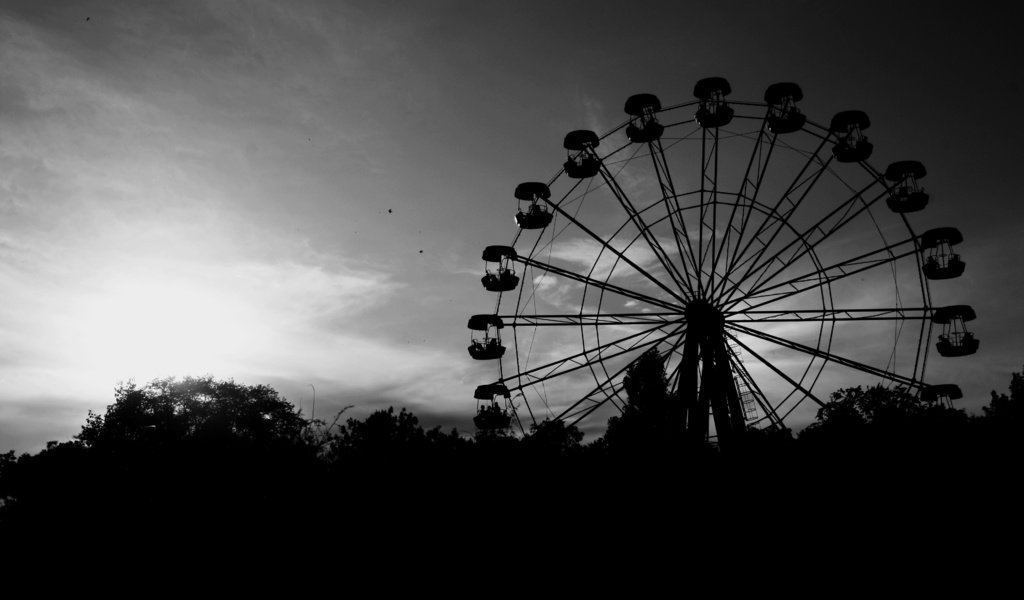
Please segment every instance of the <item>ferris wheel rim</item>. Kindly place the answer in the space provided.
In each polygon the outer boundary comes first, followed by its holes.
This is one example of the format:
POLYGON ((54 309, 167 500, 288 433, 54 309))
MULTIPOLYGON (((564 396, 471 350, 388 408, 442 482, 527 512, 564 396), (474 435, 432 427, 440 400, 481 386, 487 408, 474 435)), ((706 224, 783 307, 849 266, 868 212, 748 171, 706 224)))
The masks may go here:
MULTIPOLYGON (((813 357, 808 363, 808 365, 804 372, 801 375, 800 381, 798 383, 790 392, 782 402, 780 402, 780 405, 784 403, 790 397, 798 391, 799 385, 803 383, 806 378, 807 372, 814 366, 814 362, 813 357)), ((639 229, 638 233, 633 236, 633 238, 627 246, 627 248, 630 247, 639 240, 643 233, 645 229, 637 227, 639 229)), ((818 371, 814 380, 809 387, 813 387, 827 363, 827 361, 823 361, 819 366, 818 371)), ((599 257, 596 259, 589 272, 588 275, 592 274, 601 255, 607 248, 606 244, 599 252, 599 257)), ((780 222, 788 225, 782 217, 777 213, 777 209, 773 208, 770 212, 773 216, 777 218, 780 222)), ((601 366, 606 376, 606 380, 611 378, 608 376, 607 369, 605 369, 605 362, 601 360, 597 361, 601 366)), ((710 202, 717 208, 720 205, 726 204, 723 202, 721 202, 716 199, 710 202)), ((584 283, 584 299, 586 294, 590 288, 590 283, 584 283)), ((600 139, 603 139, 614 133, 615 130, 621 129, 622 125, 607 134, 600 139)), ((762 103, 749 103, 753 106, 758 106, 764 108, 766 105, 762 103)), ((834 334, 834 320, 830 330, 830 339, 833 332, 834 334)), ((600 290, 599 294, 603 296, 606 290, 603 286, 600 290)), ((645 211, 656 205, 654 203, 643 209, 645 211)), ((622 226, 618 229, 616 233, 624 228, 627 223, 624 222, 622 226)), ((623 258, 620 256, 615 259, 616 264, 623 258)), ((659 220, 663 220, 671 217, 671 215, 667 215, 659 220)), ((766 205, 760 204, 757 208, 764 208, 766 205)), ((738 193, 732 195, 739 197, 743 196, 738 193)), ((806 247, 807 243, 806 240, 802 240, 802 242, 806 247)), ((831 285, 825 286, 831 292, 831 285)), ((821 339, 820 334, 818 340, 819 348, 821 339)), ((805 397, 812 396, 812 395, 806 392, 805 397)), ((692 210, 693 206, 685 208, 688 210, 692 210)), ((764 117, 757 118, 762 121, 766 118, 764 117)), ((595 324, 595 330, 599 332, 599 329, 595 324)), ((735 206, 739 206, 739 201, 733 205, 735 206)), ((825 323, 822 323, 822 327, 819 329, 823 329, 825 323)), ((755 236, 752 236, 752 240, 756 238, 756 233, 755 236)), ((831 339, 828 346, 830 350, 831 339)), ((818 261, 819 270, 820 268, 820 261, 818 261)), ((614 238, 614 234, 613 234, 609 237, 614 238)), ((616 151, 621 150, 621 148, 617 148, 616 151)), ((517 306, 517 313, 520 312, 517 306)), ((723 192, 726 194, 730 194, 729 192, 723 192)), ((599 386, 602 384, 598 381, 599 386)), ((564 196, 562 200, 566 199, 564 196)), ((610 279, 610 273, 608 277, 610 279)), ((581 329, 583 326, 581 323, 581 329)), ((874 180, 877 181, 877 178, 874 180)), ((606 282, 607 284, 607 277, 606 282)), ((717 190, 716 193, 717 196, 717 190)), ((532 250, 531 253, 532 256, 532 250)), ((582 307, 582 301, 581 304, 582 307)))
MULTIPOLYGON (((639 210, 627 211, 628 218, 610 235, 606 235, 605 243, 601 243, 596 255, 588 271, 585 267, 586 274, 582 280, 575 281, 583 286, 580 297, 579 310, 575 316, 579 318, 576 324, 580 332, 580 345, 583 349, 582 353, 585 358, 588 354, 586 328, 592 328, 595 336, 597 353, 596 360, 587 361, 582 367, 587 367, 598 387, 595 391, 599 391, 606 385, 611 387, 613 395, 618 396, 613 380, 617 377, 627 368, 638 360, 641 353, 637 350, 651 344, 643 341, 647 339, 646 332, 642 338, 627 348, 626 352, 633 352, 634 358, 623 366, 614 374, 609 374, 609 367, 605 359, 604 352, 610 347, 625 340, 618 340, 607 346, 601 343, 601 328, 609 323, 603 324, 596 320, 590 323, 586 323, 584 317, 592 317, 613 314, 603 311, 606 294, 617 294, 622 296, 621 291, 615 288, 610 282, 616 269, 622 261, 630 262, 625 253, 642 239, 647 239, 647 233, 667 218, 674 227, 672 220, 674 213, 669 209, 666 214, 655 221, 648 226, 644 224, 636 225, 637 231, 613 260, 612 266, 604 276, 603 285, 595 285, 596 280, 592 278, 603 255, 611 246, 611 242, 630 222, 634 214, 642 216, 645 212, 657 206, 658 202, 652 202, 639 210), (594 314, 587 315, 584 310, 587 305, 587 295, 592 292, 597 298, 597 307, 594 314), (600 368, 604 377, 599 376, 595 371, 594 361, 600 368)), ((828 269, 832 269, 843 263, 833 263, 827 267, 823 266, 822 262, 807 241, 777 210, 783 200, 788 197, 788 191, 779 199, 779 203, 765 214, 769 216, 777 217, 780 224, 773 235, 777 235, 784 227, 790 227, 800 240, 801 244, 807 248, 810 259, 815 266, 820 285, 796 291, 797 295, 815 287, 822 296, 822 307, 814 311, 822 313, 822 318, 818 323, 818 335, 815 348, 808 352, 811 356, 800 378, 783 400, 777 404, 776 408, 782 407, 790 397, 799 392, 803 392, 803 396, 781 419, 785 419, 804 400, 811 398, 820 404, 822 403, 812 393, 824 370, 830 363, 837 364, 831 352, 835 334, 836 323, 842 320, 836 316, 843 313, 851 314, 860 309, 837 309, 832 288, 832 282, 841 278, 829 279, 827 273, 828 269), (816 358, 822 358, 817 371, 806 390, 800 385, 804 383, 810 370, 814 367, 816 358), (824 351, 821 351, 823 337, 826 326, 828 322, 828 333, 824 351), (827 291, 828 298, 827 303, 824 297, 827 291), (824 318, 829 314, 832 318, 824 318)), ((901 314, 888 320, 895 320, 900 319, 893 351, 895 356, 902 330, 902 324, 911 317, 903 316, 904 308, 898 291, 900 286, 895 274, 895 262, 914 253, 914 262, 918 265, 917 273, 918 285, 920 292, 922 305, 921 309, 913 308, 908 310, 921 310, 923 316, 934 308, 931 302, 928 279, 922 273, 920 268, 922 260, 921 249, 918 239, 906 215, 900 213, 900 219, 905 230, 909 235, 908 239, 889 246, 884 234, 875 221, 875 226, 881 238, 885 243, 883 248, 874 252, 888 252, 889 258, 872 264, 866 268, 872 268, 888 265, 893 266, 893 277, 898 307, 894 309, 870 309, 876 312, 891 312, 896 311, 901 314), (898 256, 893 252, 892 248, 909 242, 914 247, 909 251, 898 256)), ((885 369, 877 369, 890 377, 882 379, 892 382, 902 382, 912 388, 925 389, 924 378, 929 346, 928 341, 931 336, 931 324, 927 318, 921 318, 922 322, 920 332, 916 335, 917 343, 917 350, 914 354, 914 366, 910 377, 897 376, 894 358, 890 361, 893 373, 886 371, 890 368, 887 364, 885 369)), ((715 180, 714 199, 707 202, 716 211, 721 207, 732 207, 733 211, 742 205, 747 211, 768 207, 753 198, 746 198, 741 191, 737 192, 717 189, 718 182, 716 171, 715 180), (734 202, 730 203, 719 199, 718 194, 734 197, 734 202)), ((653 348, 660 348, 663 343, 671 346, 664 352, 668 356, 678 352, 678 348, 687 334, 688 326, 684 320, 675 322, 665 322, 651 329, 647 333, 656 331, 661 332, 670 328, 675 327, 669 335, 655 342, 653 348), (674 346, 668 340, 673 338, 677 341, 674 346)), ((726 297, 721 306, 722 313, 730 315, 744 313, 748 311, 752 314, 770 312, 764 309, 757 311, 758 307, 769 306, 779 300, 769 297, 753 307, 747 302, 748 309, 736 309, 738 304, 745 301, 754 294, 745 295, 741 293, 738 298, 726 297)), ((599 179, 595 176, 576 180, 559 200, 544 200, 556 211, 555 218, 562 214, 560 210, 562 204, 567 201, 577 188, 586 182, 579 205, 582 209, 583 200, 591 191, 590 187, 599 179)), ((818 149, 812 154, 812 158, 816 158, 820 151, 828 142, 836 140, 833 130, 808 119, 799 131, 809 134, 812 138, 817 138, 821 143, 818 149)), ((735 118, 741 121, 746 120, 756 120, 761 122, 761 133, 764 133, 771 109, 771 104, 764 102, 750 102, 729 100, 728 105, 767 109, 762 116, 756 117, 744 114, 736 114, 735 118)), ((890 191, 890 187, 883 181, 883 174, 875 168, 866 159, 857 161, 858 165, 871 179, 868 188, 881 182, 882 188, 881 197, 890 191)), ((666 314, 682 316, 685 311, 685 306, 693 298, 680 289, 676 290, 684 295, 685 299, 675 295, 666 289, 679 303, 670 298, 667 304, 661 304, 662 308, 670 309, 666 314)), ((730 339, 735 339, 735 334, 751 328, 758 320, 747 319, 742 326, 738 319, 724 319, 729 323, 728 330, 722 333, 730 339)), ((610 176, 611 182, 606 177, 604 160, 615 156, 626 148, 635 144, 631 142, 618 146, 613 151, 603 156, 597 156, 602 168, 598 171, 608 187, 613 187, 615 176, 610 176)), ((762 280, 760 279, 767 271, 758 276, 755 285, 754 291, 763 291, 756 288, 757 285, 766 285, 805 255, 800 255, 795 259, 791 259, 789 263, 785 263, 762 280)), ((518 336, 515 331, 517 326, 513 325, 513 330, 516 348, 516 372, 508 376, 501 374, 498 382, 507 382, 523 376, 524 368, 519 363, 520 357, 518 336)), ((515 295, 516 299, 515 318, 525 313, 520 309, 523 301, 523 294, 526 286, 525 275, 528 268, 536 268, 536 264, 524 263, 524 283, 515 295)), ((598 141, 603 141, 630 125, 633 119, 628 119, 599 136, 595 136, 598 141)), ((700 101, 691 101, 665 107, 655 112, 656 115, 662 115, 677 110, 696 105, 700 101)), ((772 243, 762 244, 761 252, 751 264, 751 268, 760 269, 766 265, 772 267, 771 262, 778 257, 771 256, 767 263, 758 263, 762 255, 772 243)), ((531 262, 544 236, 543 231, 536 239, 531 250, 523 255, 531 262)), ((665 124, 665 129, 678 127, 695 122, 695 117, 665 124)), ((874 222, 874 218, 870 210, 870 205, 877 201, 878 197, 867 203, 857 192, 854 197, 864 204, 864 209, 874 222)), ((637 159, 636 155, 644 145, 649 147, 653 158, 653 145, 638 143, 637 148, 630 157, 626 158, 623 162, 627 164, 631 161, 637 159)), ((841 221, 832 231, 817 241, 815 245, 822 242, 830 235, 850 223, 852 219, 841 221)), ((733 260, 743 255, 760 233, 760 228, 748 241, 748 245, 741 251, 734 253, 733 260)), ((569 176, 564 166, 547 183, 548 187, 564 176, 569 176)), ((728 267, 718 284, 725 287, 729 285, 728 277, 732 267, 728 267)), ((521 383, 512 389, 519 390, 529 409, 524 390, 534 384, 522 385, 521 383)), ((712 267, 709 289, 717 289, 714 281, 717 273, 712 267)), ((838 363, 851 368, 867 372, 857 366, 857 362, 852 360, 847 363, 838 363)), ((763 415, 751 424, 756 425, 770 418, 767 410, 763 415)), ((818 177, 826 172, 832 159, 830 157, 822 166, 818 177)), ((499 313, 503 294, 499 293, 495 309, 495 315, 499 313)), ((519 229, 513 241, 513 246, 518 243, 523 233, 523 229, 519 229)), ((720 128, 716 127, 714 131, 715 137, 715 152, 718 152, 718 136, 720 128)), ((697 245, 701 252, 701 264, 703 264, 706 249, 702 247, 703 241, 697 245)), ((705 138, 702 144, 706 143, 707 127, 699 127, 693 131, 702 131, 705 138)), ((535 283, 531 283, 533 290, 527 304, 536 295, 537 289, 535 283)), ((676 211, 681 214, 686 211, 691 211, 696 207, 692 205, 676 211)), ((698 226, 703 235, 705 223, 702 216, 698 226)), ((673 200, 695 192, 691 191, 674 195, 673 200)), ((566 412, 577 406, 578 402, 558 416, 563 419, 566 412)), ((731 136, 740 137, 749 134, 732 132, 731 136)), ((713 244, 717 243, 718 232, 711 237, 713 244)), ((782 316, 774 319, 760 319, 766 321, 782 321, 782 316)), ((708 166, 702 157, 702 173, 708 166)), ((713 248, 710 253, 717 259, 718 252, 713 248)), ((634 270, 642 273, 642 269, 631 263, 634 270)), ((762 359, 760 360, 768 367, 774 368, 769 362, 762 359)), ((769 220, 766 216, 759 227, 763 227, 769 220)), ((570 224, 563 227, 563 232, 574 224, 570 219, 570 224)), ((779 138, 780 134, 774 133, 772 137, 773 141, 779 138)), ((750 275, 750 269, 742 275, 744 279, 750 275)), ((554 243, 555 235, 544 248, 554 243)), ((686 138, 673 138, 666 136, 667 140, 677 140, 686 138)), ((728 291, 735 292, 739 283, 728 291)), ((873 319, 880 320, 887 318, 883 315, 873 319)), ((795 311, 776 311, 776 313, 790 313, 795 311)), ((726 359, 731 363, 735 357, 730 356, 726 359)), ((811 184, 807 189, 807 194, 815 185, 811 184)), ((782 284, 777 284, 773 287, 767 287, 768 291, 782 284)), ((553 271, 541 269, 545 274, 553 271)), ((757 142, 755 142, 755 149, 760 140, 760 134, 757 142)), ((792 212, 800 205, 798 201, 792 212)), ((812 159, 808 159, 808 166, 812 163, 812 159)), ((732 215, 728 224, 732 225, 732 215)), ((660 302, 656 302, 651 305, 657 306, 660 302)), ((807 309, 795 312, 808 312, 807 309)), ((647 301, 633 297, 634 300, 647 301)), ((800 350, 806 352, 809 347, 800 350)), ((685 263, 680 255, 680 262, 685 263)), ((807 322, 809 319, 798 319, 807 322)), ((862 213, 858 211, 854 217, 862 213)), ((723 242, 722 249, 727 245, 723 242)), ((598 189, 603 184, 598 183, 598 189)), ((615 162, 608 161, 607 165, 615 162)), ((767 161, 763 167, 767 168, 767 161)), ((648 240, 648 247, 652 245, 648 240)), ((577 208, 576 215, 580 214, 577 208)), ((601 236, 592 236, 599 239, 601 236)), ((702 174, 702 186, 704 183, 702 174)), ((700 271, 698 268, 698 280, 700 271)), ((530 417, 533 418, 533 410, 530 417)), ((717 212, 715 218, 717 223, 717 212)), ((745 348, 750 349, 740 343, 745 348)), ((701 192, 705 191, 702 187, 701 192)))

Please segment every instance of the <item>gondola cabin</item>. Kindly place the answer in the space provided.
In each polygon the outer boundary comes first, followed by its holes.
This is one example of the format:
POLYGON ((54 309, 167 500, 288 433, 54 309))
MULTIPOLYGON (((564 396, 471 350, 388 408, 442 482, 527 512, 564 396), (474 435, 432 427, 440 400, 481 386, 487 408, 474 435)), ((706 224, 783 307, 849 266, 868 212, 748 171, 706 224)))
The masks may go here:
POLYGON ((770 85, 765 92, 764 99, 769 106, 769 112, 766 120, 768 130, 774 134, 784 134, 799 131, 806 122, 806 116, 797 108, 796 103, 803 99, 802 89, 796 84, 791 82, 781 82, 770 85))
POLYGON ((485 263, 485 274, 481 280, 485 289, 492 292, 504 292, 514 290, 518 284, 519 280, 511 264, 517 257, 516 251, 510 246, 487 246, 483 252, 482 257, 485 263))
POLYGON ((921 235, 920 245, 923 258, 922 271, 929 280, 941 280, 959 277, 965 271, 965 264, 957 253, 953 250, 953 246, 962 242, 963 238, 958 229, 951 227, 944 227, 930 230, 921 235))
POLYGON ((922 210, 928 205, 929 195, 921 188, 918 180, 926 176, 926 171, 922 163, 915 161, 900 161, 890 164, 887 168, 884 175, 885 179, 893 184, 890 194, 886 201, 890 209, 894 212, 902 214, 922 210))
POLYGON ((829 130, 837 137, 837 142, 832 149, 833 155, 838 162, 843 163, 859 162, 869 158, 873 150, 873 146, 862 132, 871 126, 868 116, 863 111, 855 110, 838 112, 832 119, 829 130))
POLYGON ((921 399, 930 404, 938 403, 952 408, 952 401, 962 399, 963 395, 959 386, 955 384, 940 384, 928 386, 922 390, 921 399))
POLYGON ((477 413, 473 420, 475 426, 480 430, 501 430, 511 427, 512 415, 503 407, 509 403, 510 393, 504 384, 498 383, 478 386, 474 394, 478 402, 477 413))
POLYGON ((725 99, 731 92, 731 87, 727 80, 721 77, 710 77, 698 81, 694 88, 694 96, 699 100, 698 109, 695 115, 695 119, 698 125, 703 128, 717 128, 727 125, 732 119, 735 111, 726 103, 725 99))
POLYGON ((578 179, 588 178, 597 175, 600 169, 600 161, 594 151, 600 140, 595 132, 587 130, 576 130, 567 134, 562 145, 568 151, 567 160, 563 166, 568 177, 578 179))
POLYGON ((975 311, 968 305, 955 305, 939 308, 932 314, 932 322, 943 326, 943 332, 938 336, 937 349, 940 355, 944 357, 956 357, 974 354, 979 349, 979 341, 971 332, 966 329, 965 323, 976 318, 975 311))
POLYGON ((628 98, 625 104, 624 110, 630 117, 630 122, 626 129, 627 138, 633 143, 647 143, 659 140, 664 131, 664 126, 657 121, 656 114, 662 108, 659 100, 654 94, 637 94, 628 98))
POLYGON ((471 331, 471 343, 468 349, 470 356, 477 360, 489 360, 500 359, 507 349, 501 344, 500 331, 504 326, 503 321, 497 315, 473 315, 469 320, 468 327, 471 331), (482 337, 478 334, 482 332, 482 337))
POLYGON ((546 184, 539 182, 524 182, 517 186, 514 194, 521 206, 515 217, 517 225, 522 229, 542 229, 548 226, 552 220, 552 214, 543 203, 550 199, 551 193, 549 188, 546 184))

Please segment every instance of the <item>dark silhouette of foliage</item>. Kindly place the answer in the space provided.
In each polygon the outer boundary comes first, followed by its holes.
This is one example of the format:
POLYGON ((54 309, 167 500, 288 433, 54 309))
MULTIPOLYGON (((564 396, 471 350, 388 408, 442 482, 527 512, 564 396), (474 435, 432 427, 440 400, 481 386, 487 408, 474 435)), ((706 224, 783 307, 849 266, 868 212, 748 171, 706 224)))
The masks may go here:
POLYGON ((530 435, 524 438, 523 443, 529 453, 551 459, 569 456, 578 453, 582 447, 583 432, 574 425, 568 425, 563 421, 546 419, 530 426, 530 435))
POLYGON ((26 531, 36 528, 58 528, 80 520, 95 519, 124 526, 122 534, 140 527, 152 532, 169 533, 183 527, 220 526, 228 522, 258 519, 270 527, 285 527, 289 519, 279 508, 299 501, 305 494, 304 483, 318 474, 317 449, 308 435, 308 422, 272 388, 192 377, 157 380, 141 388, 132 383, 117 387, 114 403, 102 414, 91 413, 75 441, 50 445, 36 456, 22 456, 12 470, 5 466, 4 484, 11 499, 2 516, 6 525, 14 524, 26 531))
POLYGON ((424 489, 432 485, 432 481, 444 480, 465 461, 471 442, 459 436, 455 429, 445 434, 439 427, 426 431, 420 425, 417 417, 403 407, 397 414, 392 406, 372 413, 364 419, 349 418, 332 437, 326 457, 336 493, 347 497, 349 501, 380 505, 400 497, 412 488, 424 489), (358 497, 338 486, 344 481, 346 487, 357 490, 358 497))
POLYGON ((805 429, 802 436, 811 436, 827 429, 835 435, 844 435, 868 428, 878 431, 898 431, 917 427, 933 421, 936 415, 948 415, 952 418, 967 418, 963 411, 946 407, 941 404, 929 403, 903 388, 886 388, 880 385, 870 388, 857 387, 841 389, 832 394, 829 403, 818 411, 816 421, 805 429))
MULTIPOLYGON (((1024 459, 1024 374, 1015 372, 1011 376, 1008 394, 991 391, 989 406, 982 407, 982 415, 976 418, 976 428, 974 446, 979 453, 984 453, 988 463, 998 463, 1011 469, 1018 468, 1020 460, 1024 459)), ((1005 475, 993 473, 997 478, 1005 475)))
POLYGON ((998 422, 1004 427, 1018 429, 1024 421, 1024 379, 1022 373, 1014 372, 1011 376, 1011 381, 1009 387, 1010 395, 998 394, 992 390, 990 404, 983 408, 983 418, 992 422, 998 422))
POLYGON ((904 389, 877 386, 869 388, 856 387, 837 390, 827 405, 819 410, 817 420, 800 433, 797 471, 812 476, 789 479, 793 487, 816 486, 821 490, 830 489, 833 494, 857 494, 886 489, 895 494, 917 496, 929 493, 938 494, 952 476, 962 478, 962 474, 977 458, 971 443, 971 421, 963 410, 950 408, 940 403, 930 403, 904 389))
POLYGON ((885 446, 923 444, 933 442, 939 438, 949 439, 963 435, 968 422, 967 414, 960 410, 950 408, 939 403, 930 403, 902 388, 886 388, 879 385, 871 388, 856 387, 841 389, 832 394, 829 403, 818 411, 816 420, 801 433, 800 440, 811 443, 827 443, 831 445, 885 446))
MULTIPOLYGON (((624 387, 628 401, 621 416, 611 418, 605 436, 584 446, 581 430, 556 419, 536 423, 522 439, 507 430, 479 432, 473 436, 422 427, 413 412, 389 408, 337 425, 344 410, 330 423, 307 420, 271 388, 203 378, 161 379, 140 387, 131 383, 116 388, 114 401, 103 414, 91 413, 74 441, 52 442, 37 455, 0 454, 0 526, 33 536, 86 523, 102 523, 105 536, 139 531, 166 536, 185 531, 222 531, 226 524, 249 531, 295 532, 299 507, 320 506, 367 515, 389 514, 413 506, 425 513, 457 516, 454 508, 471 498, 501 498, 506 506, 535 506, 539 500, 586 505, 595 495, 616 506, 646 506, 640 499, 658 497, 667 504, 699 497, 711 507, 734 503, 737 511, 748 509, 744 499, 783 489, 810 497, 857 495, 873 489, 951 496, 942 486, 953 480, 962 489, 1009 493, 1000 486, 1021 455, 1020 414, 1024 396, 1024 375, 1013 373, 1008 394, 995 394, 981 417, 970 418, 961 410, 928 403, 900 388, 845 388, 837 391, 796 440, 788 429, 749 430, 733 452, 722 457, 707 444, 684 439, 681 403, 670 394, 662 356, 649 351, 625 374, 624 387)), ((366 539, 400 533, 401 523, 369 519, 346 531, 366 539)), ((474 526, 492 526, 493 513, 482 513, 474 526)))
POLYGON ((14 499, 10 485, 12 474, 16 467, 18 460, 14 451, 12 450, 7 452, 0 454, 0 509, 14 499))
POLYGON ((229 445, 242 445, 254 448, 281 450, 285 447, 304 446, 304 435, 308 425, 291 404, 280 398, 277 392, 268 386, 246 386, 230 381, 217 381, 208 376, 203 378, 167 379, 156 380, 141 388, 132 383, 119 386, 115 392, 115 401, 102 416, 90 411, 86 424, 76 437, 85 447, 114 452, 129 445, 135 451, 139 446, 153 448, 186 442, 222 449, 229 445))
POLYGON ((424 430, 415 415, 404 408, 396 413, 393 406, 373 412, 363 420, 351 418, 333 434, 328 459, 346 469, 360 463, 378 465, 389 463, 391 468, 406 466, 421 466, 452 455, 470 443, 460 437, 455 430, 445 433, 438 427, 431 430, 424 430))
POLYGON ((790 429, 775 427, 749 428, 739 440, 740 445, 737 450, 740 460, 756 459, 760 461, 783 460, 789 460, 796 451, 796 441, 790 429))
POLYGON ((655 455, 676 454, 687 445, 684 430, 684 414, 682 403, 669 392, 669 383, 665 372, 664 359, 655 349, 646 352, 627 370, 622 384, 628 400, 620 416, 610 418, 604 438, 604 445, 608 452, 615 454, 640 452, 655 455))
POLYGON ((423 451, 427 441, 426 435, 419 423, 418 418, 403 407, 396 416, 393 406, 387 409, 375 411, 364 420, 350 418, 334 437, 331 452, 337 458, 370 458, 385 459, 411 456, 423 451))

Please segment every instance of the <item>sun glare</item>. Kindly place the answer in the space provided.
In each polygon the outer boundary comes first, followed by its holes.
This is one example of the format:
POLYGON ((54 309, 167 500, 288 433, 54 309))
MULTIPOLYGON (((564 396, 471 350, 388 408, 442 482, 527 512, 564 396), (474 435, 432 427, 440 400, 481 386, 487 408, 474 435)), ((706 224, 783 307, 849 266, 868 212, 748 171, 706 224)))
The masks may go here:
POLYGON ((165 283, 132 281, 114 284, 104 293, 92 297, 86 305, 85 331, 81 332, 77 345, 91 368, 113 372, 120 378, 140 379, 172 375, 198 374, 219 371, 251 351, 260 325, 242 300, 227 290, 194 282, 165 283))

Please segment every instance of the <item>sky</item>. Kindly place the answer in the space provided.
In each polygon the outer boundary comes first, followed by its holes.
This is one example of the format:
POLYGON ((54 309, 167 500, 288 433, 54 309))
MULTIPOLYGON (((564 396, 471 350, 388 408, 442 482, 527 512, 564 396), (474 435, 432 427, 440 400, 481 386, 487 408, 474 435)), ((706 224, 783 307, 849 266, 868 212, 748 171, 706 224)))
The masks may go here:
POLYGON ((566 160, 561 138, 571 129, 607 130, 623 121, 622 104, 632 93, 651 92, 668 104, 689 101, 698 78, 728 77, 736 99, 758 100, 775 81, 796 81, 804 91, 803 111, 819 123, 850 107, 870 113, 875 165, 911 158, 926 164, 932 204, 914 218, 915 227, 956 226, 963 234, 964 277, 931 288, 935 304, 971 304, 979 316, 971 327, 983 344, 977 356, 931 363, 943 379, 961 384, 966 397, 957 405, 976 413, 1024 362, 1021 310, 1024 209, 1014 179, 1024 156, 1021 106, 1024 74, 1016 44, 1023 10, 1009 3, 815 2, 275 2, 3 1, 0 8, 0 449, 32 450, 76 434, 89 411, 103 411, 119 382, 199 374, 274 387, 309 414, 315 386, 317 416, 327 416, 350 404, 355 417, 389 405, 409 407, 427 424, 472 429, 473 389, 489 376, 466 355, 468 315, 492 311, 494 300, 480 285, 482 247, 513 241, 514 187, 524 180, 548 181, 566 160))

